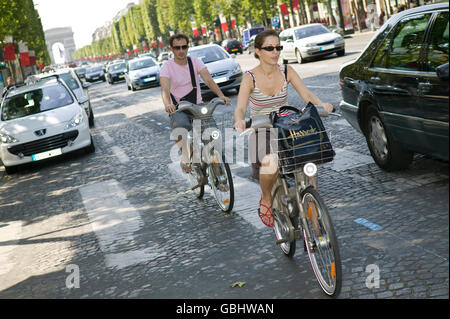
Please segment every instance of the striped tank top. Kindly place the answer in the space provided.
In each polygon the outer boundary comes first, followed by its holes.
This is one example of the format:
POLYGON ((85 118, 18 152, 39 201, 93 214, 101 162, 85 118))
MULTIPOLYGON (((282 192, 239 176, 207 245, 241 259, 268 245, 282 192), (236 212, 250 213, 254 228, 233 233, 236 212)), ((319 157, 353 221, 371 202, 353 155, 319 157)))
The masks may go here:
MULTIPOLYGON (((273 111, 277 110, 282 106, 286 106, 288 101, 287 97, 288 83, 285 76, 284 84, 280 92, 279 92, 273 96, 269 96, 261 92, 259 88, 257 87, 254 75, 251 71, 247 71, 252 78, 253 79, 254 89, 249 98, 250 108, 250 112, 251 116, 258 114, 269 114, 273 111)), ((280 71, 285 74, 286 65, 282 64, 280 67, 280 71)))

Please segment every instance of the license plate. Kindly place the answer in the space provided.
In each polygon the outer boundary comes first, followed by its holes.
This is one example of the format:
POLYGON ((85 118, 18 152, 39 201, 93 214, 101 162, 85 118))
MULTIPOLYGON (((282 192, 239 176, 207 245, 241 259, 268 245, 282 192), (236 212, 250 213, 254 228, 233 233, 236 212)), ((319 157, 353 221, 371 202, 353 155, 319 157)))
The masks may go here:
POLYGON ((95 80, 99 79, 99 77, 94 77, 91 79, 95 80))
POLYGON ((237 51, 239 50, 237 49, 232 49, 232 52, 237 51))
POLYGON ((222 78, 217 78, 213 80, 217 83, 222 83, 227 81, 227 78, 225 77, 220 77, 222 78))
POLYGON ((124 75, 119 75, 119 78, 124 78, 124 75))
POLYGON ((57 148, 59 149, 56 149, 40 153, 32 155, 32 157, 33 161, 37 161, 60 155, 62 154, 62 152, 61 148, 57 148))
POLYGON ((326 45, 328 46, 324 46, 320 47, 320 51, 324 51, 326 50, 333 49, 334 47, 334 45, 326 45))
POLYGON ((143 82, 148 82, 153 81, 157 78, 153 77, 151 77, 149 78, 143 79, 143 82))

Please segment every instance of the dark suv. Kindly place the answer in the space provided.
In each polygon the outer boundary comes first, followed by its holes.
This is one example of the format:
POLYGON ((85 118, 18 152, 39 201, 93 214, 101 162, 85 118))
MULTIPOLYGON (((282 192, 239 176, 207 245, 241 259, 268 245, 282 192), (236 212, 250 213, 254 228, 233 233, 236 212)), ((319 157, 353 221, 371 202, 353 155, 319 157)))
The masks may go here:
POLYGON ((356 61, 350 61, 341 68, 339 78, 343 99, 340 104, 341 112, 350 124, 365 135, 372 156, 377 164, 385 170, 396 170, 405 168, 411 163, 414 153, 426 154, 447 161, 449 156, 449 82, 448 78, 449 56, 449 2, 438 4, 423 6, 400 12, 389 19, 381 28, 356 61))

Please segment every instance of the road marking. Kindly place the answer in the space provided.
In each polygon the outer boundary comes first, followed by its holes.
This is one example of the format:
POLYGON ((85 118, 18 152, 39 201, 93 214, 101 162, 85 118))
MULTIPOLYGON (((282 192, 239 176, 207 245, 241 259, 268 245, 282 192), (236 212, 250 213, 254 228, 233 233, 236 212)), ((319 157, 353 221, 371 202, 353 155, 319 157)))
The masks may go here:
POLYGON ((106 131, 102 131, 101 134, 103 137, 106 143, 109 144, 113 143, 114 141, 106 131))
POLYGON ((126 198, 126 195, 116 180, 113 179, 81 187, 80 191, 82 199, 93 229, 98 239, 101 251, 105 254, 105 260, 107 267, 121 269, 136 264, 145 262, 156 258, 165 255, 156 244, 145 242, 151 246, 144 249, 129 249, 131 243, 135 245, 136 241, 134 233, 140 230, 144 224, 139 214, 126 198))
POLYGON ((110 148, 114 154, 119 160, 121 163, 125 163, 129 162, 129 158, 121 148, 117 146, 114 146, 110 148))
POLYGON ((22 221, 13 221, 6 223, 0 223, 0 243, 9 243, 0 245, 0 275, 6 274, 12 270, 15 266, 13 262, 11 262, 11 254, 16 247, 17 249, 19 241, 21 237, 22 229, 22 221))
MULTIPOLYGON (((233 179, 235 198, 233 212, 241 217, 258 230, 271 230, 262 223, 257 213, 261 191, 259 185, 244 178, 242 178, 236 175, 233 175, 233 179)), ((181 170, 179 162, 176 162, 168 165, 169 171, 177 178, 181 178, 187 181, 186 185, 189 186, 189 180, 187 174, 184 174, 181 170)), ((206 186, 204 191, 213 197, 212 189, 208 186, 206 186)), ((198 205, 201 205, 200 201, 198 205)))
POLYGON ((366 219, 362 218, 358 218, 353 221, 368 228, 375 231, 375 230, 379 230, 383 229, 383 227, 374 223, 373 223, 366 219))

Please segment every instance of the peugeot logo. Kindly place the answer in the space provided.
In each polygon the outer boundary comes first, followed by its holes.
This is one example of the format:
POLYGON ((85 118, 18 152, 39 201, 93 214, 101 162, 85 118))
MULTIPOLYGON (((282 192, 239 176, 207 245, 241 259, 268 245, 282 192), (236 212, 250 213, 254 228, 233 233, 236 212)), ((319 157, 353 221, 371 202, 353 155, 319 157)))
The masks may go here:
POLYGON ((44 136, 46 133, 46 129, 40 129, 42 130, 38 130, 33 133, 37 136, 44 136))

